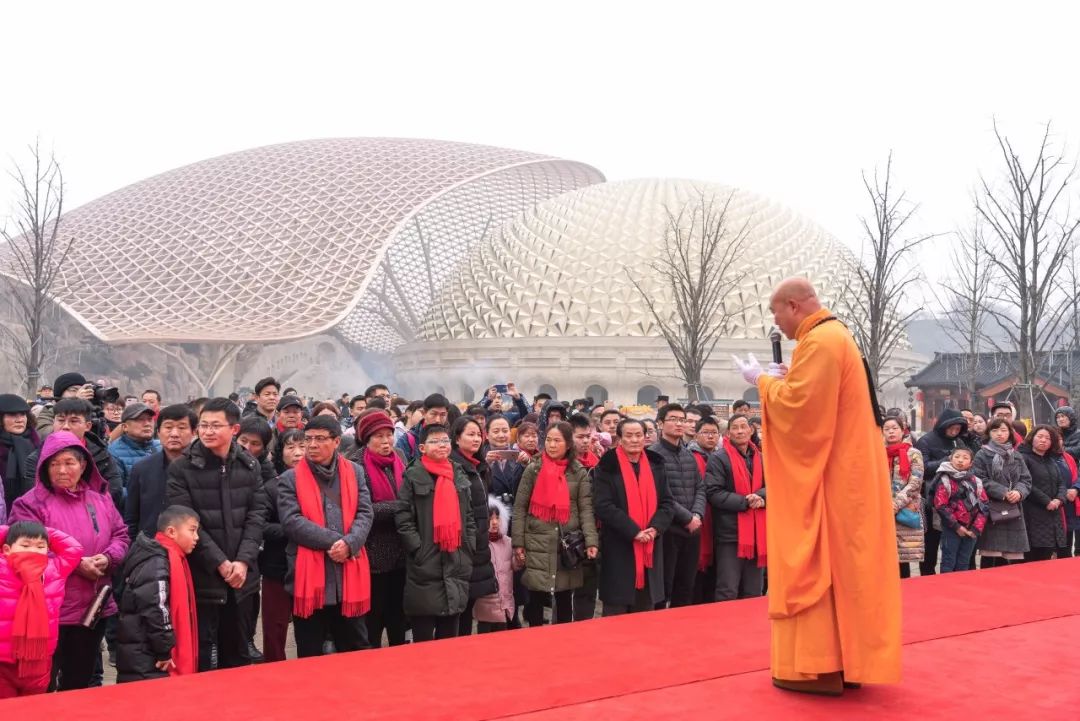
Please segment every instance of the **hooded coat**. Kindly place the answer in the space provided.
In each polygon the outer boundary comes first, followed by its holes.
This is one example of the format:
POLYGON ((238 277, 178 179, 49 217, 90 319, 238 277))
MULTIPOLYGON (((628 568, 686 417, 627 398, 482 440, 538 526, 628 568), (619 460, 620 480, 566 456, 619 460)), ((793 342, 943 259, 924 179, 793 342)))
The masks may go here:
POLYGON ((1055 414, 1055 420, 1059 415, 1063 415, 1069 419, 1069 426, 1066 428, 1058 428, 1062 433, 1064 441, 1064 450, 1070 454, 1074 459, 1080 459, 1080 432, 1078 432, 1078 417, 1076 411, 1072 408, 1068 406, 1063 406, 1056 409, 1055 414))
MULTIPOLYGON (((84 434, 83 443, 93 459, 99 473, 106 479, 110 496, 119 510, 125 507, 125 488, 117 462, 109 452, 108 447, 95 433, 89 431, 84 434)), ((36 469, 41 450, 36 450, 30 457, 29 464, 23 477, 22 490, 23 494, 36 484, 36 469)))
POLYGON ((468 602, 472 562, 477 536, 475 518, 472 507, 470 481, 459 465, 454 464, 454 485, 457 492, 459 511, 461 515, 462 541, 458 549, 448 553, 435 545, 433 519, 435 480, 418 459, 407 466, 398 495, 399 505, 394 519, 406 553, 406 581, 404 593, 404 611, 407 616, 456 616, 464 611, 468 602))
POLYGON ((500 500, 494 496, 488 496, 488 514, 498 512, 500 533, 498 538, 494 540, 488 539, 490 554, 498 585, 497 592, 476 600, 473 610, 473 616, 477 621, 493 623, 506 623, 507 619, 513 617, 516 609, 514 594, 512 544, 508 535, 510 515, 510 509, 500 500))
MULTIPOLYGON (((68 579, 59 621, 63 625, 79 624, 101 587, 111 583, 110 575, 123 561, 129 545, 127 527, 108 493, 107 483, 98 471, 90 455, 75 435, 65 431, 55 431, 45 440, 37 467, 37 484, 16 501, 8 521, 32 520, 67 533, 83 547, 83 556, 105 555, 109 562, 108 572, 99 579, 91 581, 75 572, 68 579), (75 451, 87 461, 81 480, 74 490, 55 489, 50 482, 47 466, 50 460, 61 451, 75 451)), ((116 602, 110 597, 102 613, 103 618, 117 613, 116 602)))
MULTIPOLYGON (((612 449, 604 454, 593 471, 592 484, 595 518, 601 523, 600 544, 603 560, 600 569, 599 595, 602 602, 623 606, 633 605, 635 601, 635 575, 634 538, 642 529, 629 517, 626 494, 616 451, 612 449)), ((647 584, 653 603, 664 601, 665 592, 661 538, 670 525, 675 513, 674 504, 664 473, 664 459, 653 451, 645 449, 656 488, 657 508, 648 525, 660 533, 654 544, 653 567, 646 570, 647 584)))
MULTIPOLYGON (((522 582, 530 591, 547 593, 579 588, 584 585, 584 568, 569 570, 562 568, 559 559, 559 546, 560 528, 558 524, 541 520, 528 512, 532 494, 542 463, 543 453, 536 456, 525 469, 514 504, 514 517, 518 520, 511 524, 513 547, 526 549, 525 566, 522 582)), ((567 466, 566 477, 570 498, 569 520, 561 529, 566 533, 580 530, 584 533, 586 547, 599 547, 599 538, 595 521, 591 483, 588 472, 576 459, 567 466)))
MULTIPOLYGON (((48 653, 52 655, 56 647, 58 638, 60 612, 65 596, 65 582, 78 565, 83 555, 83 549, 75 539, 56 529, 47 528, 50 556, 43 578, 43 586, 49 622, 48 653)), ((0 554, 0 663, 15 663, 12 645, 12 638, 15 610, 24 585, 4 554, 0 554)), ((6 542, 8 526, 0 526, 0 545, 6 542)))
MULTIPOLYGON (((954 449, 960 447, 969 448, 962 437, 967 430, 968 426, 967 421, 958 410, 948 408, 943 410, 931 432, 924 435, 916 442, 915 446, 923 456, 925 478, 935 478, 939 464, 947 459, 954 449), (945 435, 945 430, 953 426, 961 426, 960 435, 950 438, 945 435)), ((930 484, 924 484, 923 494, 924 498, 931 492, 930 484)), ((979 449, 971 449, 974 454, 979 449)))

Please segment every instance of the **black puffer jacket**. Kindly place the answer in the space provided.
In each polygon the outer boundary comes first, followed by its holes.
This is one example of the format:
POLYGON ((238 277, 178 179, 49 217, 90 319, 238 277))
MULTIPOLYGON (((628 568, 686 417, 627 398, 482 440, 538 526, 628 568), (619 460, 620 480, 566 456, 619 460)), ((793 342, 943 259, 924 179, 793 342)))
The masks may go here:
POLYGON ((462 522, 462 544, 455 552, 444 552, 434 544, 433 512, 435 480, 417 459, 409 465, 403 477, 395 520, 406 554, 406 579, 403 608, 407 616, 454 616, 463 612, 468 602, 473 555, 477 538, 475 519, 471 503, 470 480, 456 463, 454 480, 462 522))
MULTIPOLYGON (((955 448, 968 446, 961 437, 967 430, 968 425, 966 420, 960 412, 954 409, 945 409, 941 414, 933 430, 925 434, 916 442, 915 446, 923 455, 925 467, 924 474, 925 479, 932 479, 936 474, 940 463, 946 460, 955 448), (944 431, 951 426, 961 426, 960 435, 954 438, 947 438, 944 431)), ((932 491, 933 483, 924 483, 923 492, 924 497, 932 491)), ((973 454, 979 449, 971 449, 973 454)))
POLYGON ((1041 456, 1035 453, 1029 444, 1025 443, 1019 448, 1031 475, 1031 493, 1024 499, 1023 509, 1030 548, 1063 548, 1067 545, 1066 536, 1065 516, 1061 509, 1049 512, 1046 506, 1056 499, 1065 504, 1067 487, 1066 476, 1067 469, 1063 461, 1059 462, 1058 457, 1049 453, 1041 456))
POLYGON ((680 536, 688 536, 689 532, 685 529, 685 525, 691 522, 692 514, 704 519, 706 502, 704 482, 693 454, 681 441, 677 446, 661 438, 648 449, 663 458, 665 478, 674 503, 674 519, 668 532, 680 536))
MULTIPOLYGON (((732 460, 725 447, 721 446, 710 456, 706 469, 705 479, 707 500, 713 509, 712 524, 714 542, 733 543, 738 541, 738 514, 749 509, 746 497, 735 492, 733 462, 741 463, 747 466, 748 475, 753 472, 745 457, 732 460)), ((764 485, 756 494, 762 498, 766 498, 766 489, 764 485)))
POLYGON ((241 561, 247 565, 248 571, 244 586, 236 592, 237 598, 242 599, 258 591, 260 578, 258 557, 269 515, 269 499, 263 483, 260 463, 234 441, 224 462, 196 440, 183 456, 170 465, 168 472, 167 501, 169 505, 178 504, 193 508, 200 516, 200 539, 189 559, 198 601, 202 602, 225 603, 230 589, 217 570, 224 561, 241 561))
POLYGON ((167 673, 157 669, 154 663, 169 659, 175 643, 175 638, 169 612, 169 594, 176 591, 168 587, 170 575, 167 552, 158 542, 141 532, 132 544, 123 565, 124 589, 119 602, 119 619, 117 629, 117 682, 123 682, 166 677, 167 673))
POLYGON ((491 558, 488 540, 488 510, 487 497, 490 486, 490 472, 488 466, 481 457, 479 466, 475 466, 455 449, 451 455, 451 461, 462 468, 470 482, 470 494, 472 510, 476 527, 476 543, 472 558, 472 570, 470 581, 469 598, 474 600, 497 592, 498 586, 491 558))

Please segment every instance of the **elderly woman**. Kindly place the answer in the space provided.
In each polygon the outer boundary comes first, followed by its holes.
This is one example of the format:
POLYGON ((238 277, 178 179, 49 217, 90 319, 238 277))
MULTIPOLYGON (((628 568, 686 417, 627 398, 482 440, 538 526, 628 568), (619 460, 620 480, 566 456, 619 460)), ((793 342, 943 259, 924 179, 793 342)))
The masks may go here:
POLYGON ((1007 419, 998 417, 992 420, 988 427, 989 438, 976 454, 972 469, 975 475, 982 481, 990 502, 990 521, 979 538, 977 546, 982 557, 981 568, 1006 565, 1011 561, 1022 560, 1030 548, 1021 503, 1031 493, 1032 483, 1031 474, 1021 455, 1013 445, 1013 427, 1007 419))
POLYGON ((0 414, 2 414, 2 429, 0 429, 0 475, 3 479, 3 502, 5 508, 10 509, 21 492, 21 479, 32 474, 31 456, 41 445, 38 435, 30 422, 30 408, 22 398, 13 394, 0 394, 0 414))
POLYGON ((53 664, 53 689, 60 690, 86 688, 94 672, 105 630, 104 618, 117 614, 116 602, 109 596, 98 618, 88 628, 81 624, 102 588, 110 583, 109 576, 122 562, 130 543, 127 527, 110 497, 107 482, 98 471, 91 457, 76 436, 66 431, 55 431, 46 438, 37 467, 36 486, 15 502, 9 519, 13 521, 35 521, 70 535, 82 545, 84 555, 74 573, 68 578, 60 618, 59 640, 53 664))
POLYGON ((889 417, 883 423, 883 432, 890 469, 901 578, 910 577, 910 562, 923 562, 925 548, 924 531, 925 518, 922 513, 922 488, 924 480, 924 465, 921 452, 905 440, 907 431, 901 418, 889 417))
POLYGON ((1059 460, 1063 451, 1062 438, 1057 428, 1047 425, 1038 425, 1030 432, 1020 450, 1031 474, 1031 491, 1023 503, 1024 516, 1030 549, 1026 555, 1027 560, 1048 560, 1056 553, 1060 558, 1069 555, 1066 551, 1066 530, 1064 509, 1067 488, 1071 479, 1067 478, 1068 470, 1059 460))
POLYGON ((512 544, 518 562, 524 564, 523 584, 531 591, 525 609, 525 620, 532 626, 543 625, 543 602, 550 594, 554 599, 552 614, 556 624, 573 621, 573 591, 584 584, 584 572, 581 566, 571 569, 564 568, 559 555, 559 538, 579 530, 583 533, 587 557, 595 560, 599 543, 592 503, 592 488, 588 473, 575 458, 572 426, 564 421, 549 427, 543 452, 531 461, 523 474, 514 503, 513 517, 522 520, 512 525, 512 544))
POLYGON ((373 504, 374 521, 366 542, 371 574, 371 609, 365 616, 369 643, 376 648, 380 646, 384 629, 389 646, 405 644, 406 622, 403 609, 405 581, 405 560, 404 549, 396 525, 394 516, 398 506, 398 495, 406 465, 403 453, 394 447, 394 423, 384 411, 377 409, 367 409, 359 415, 355 425, 358 448, 346 457, 363 468, 373 504))

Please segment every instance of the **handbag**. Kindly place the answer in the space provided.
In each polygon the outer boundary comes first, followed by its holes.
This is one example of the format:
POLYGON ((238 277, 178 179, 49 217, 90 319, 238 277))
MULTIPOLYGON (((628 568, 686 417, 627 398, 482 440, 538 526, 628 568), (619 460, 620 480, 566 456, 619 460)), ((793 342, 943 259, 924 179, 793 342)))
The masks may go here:
POLYGON ((559 538, 559 559, 561 567, 565 570, 574 570, 580 567, 586 557, 585 537, 583 531, 579 529, 564 533, 560 527, 559 538))
POLYGON ((1022 515, 1022 510, 1019 504, 1012 504, 1005 501, 991 500, 989 504, 989 516, 992 523, 1001 523, 1010 521, 1014 521, 1022 515))
POLYGON ((895 518, 897 523, 913 529, 922 529, 922 517, 920 513, 914 510, 905 507, 896 513, 895 518))

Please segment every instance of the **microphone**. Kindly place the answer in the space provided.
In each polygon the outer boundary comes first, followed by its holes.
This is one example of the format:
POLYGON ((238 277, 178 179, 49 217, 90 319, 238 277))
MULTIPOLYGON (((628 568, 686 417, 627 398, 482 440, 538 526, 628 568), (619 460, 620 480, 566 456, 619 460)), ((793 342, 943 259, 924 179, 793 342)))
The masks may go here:
POLYGON ((781 344, 781 333, 778 328, 774 326, 768 335, 772 345, 772 356, 773 362, 779 364, 783 362, 781 344))

